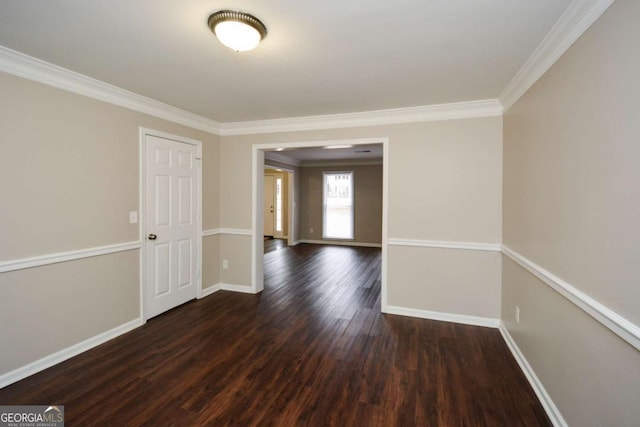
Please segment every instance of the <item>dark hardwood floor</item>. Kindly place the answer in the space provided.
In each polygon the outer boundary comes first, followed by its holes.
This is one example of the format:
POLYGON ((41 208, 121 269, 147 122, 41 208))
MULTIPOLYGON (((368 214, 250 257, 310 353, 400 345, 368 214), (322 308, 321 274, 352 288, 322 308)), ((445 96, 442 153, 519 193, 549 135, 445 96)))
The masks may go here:
POLYGON ((155 318, 142 327, 47 370, 0 390, 0 404, 64 404, 67 426, 111 425, 120 426, 152 425, 279 426, 551 426, 538 400, 496 329, 380 314, 380 249, 303 245, 290 248, 276 241, 265 241, 265 291, 257 296, 221 291, 202 300, 190 302, 155 318))

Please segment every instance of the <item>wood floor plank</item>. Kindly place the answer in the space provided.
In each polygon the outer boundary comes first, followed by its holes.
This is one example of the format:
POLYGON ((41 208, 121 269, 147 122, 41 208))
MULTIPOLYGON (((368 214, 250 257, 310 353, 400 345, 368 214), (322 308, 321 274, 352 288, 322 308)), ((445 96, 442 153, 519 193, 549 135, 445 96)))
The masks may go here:
POLYGON ((380 249, 334 246, 300 245, 290 248, 277 239, 265 241, 265 291, 257 296, 220 291, 202 300, 190 302, 149 321, 146 325, 60 364, 0 390, 0 404, 64 404, 67 425, 288 426, 547 426, 551 425, 535 395, 496 329, 380 314, 380 249))

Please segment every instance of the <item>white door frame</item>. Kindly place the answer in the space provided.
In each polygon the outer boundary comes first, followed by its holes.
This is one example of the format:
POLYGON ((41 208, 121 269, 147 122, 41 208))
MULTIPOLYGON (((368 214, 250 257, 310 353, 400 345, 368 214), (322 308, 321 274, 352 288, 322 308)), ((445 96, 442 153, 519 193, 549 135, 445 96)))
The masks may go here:
POLYGON ((382 249, 381 272, 381 309, 382 313, 387 313, 387 284, 388 198, 389 160, 388 149, 389 141, 388 137, 340 140, 309 141, 303 142, 253 144, 252 149, 252 268, 251 293, 261 292, 264 288, 263 265, 264 267, 263 250, 264 245, 262 236, 264 218, 262 213, 263 195, 264 151, 280 148, 298 148, 319 147, 333 145, 350 145, 383 144, 383 177, 382 200, 382 249))
POLYGON ((196 160, 197 166, 196 217, 196 296, 198 299, 202 297, 202 160, 202 141, 196 140, 151 129, 140 127, 139 133, 139 239, 141 246, 139 262, 140 278, 140 317, 145 324, 147 319, 145 299, 146 279, 146 247, 145 243, 146 235, 146 214, 144 201, 146 192, 146 136, 153 136, 171 140, 176 142, 189 144, 197 146, 197 155, 196 160))

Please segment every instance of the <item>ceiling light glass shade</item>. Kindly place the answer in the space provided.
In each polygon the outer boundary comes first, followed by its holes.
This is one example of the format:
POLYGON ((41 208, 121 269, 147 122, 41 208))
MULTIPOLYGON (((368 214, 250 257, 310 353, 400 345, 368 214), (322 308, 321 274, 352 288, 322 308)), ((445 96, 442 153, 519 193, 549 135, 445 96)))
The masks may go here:
POLYGON ((211 29, 222 44, 237 52, 246 51, 254 49, 266 35, 266 28, 262 22, 251 15, 238 11, 224 10, 214 13, 209 17, 208 24, 211 29))

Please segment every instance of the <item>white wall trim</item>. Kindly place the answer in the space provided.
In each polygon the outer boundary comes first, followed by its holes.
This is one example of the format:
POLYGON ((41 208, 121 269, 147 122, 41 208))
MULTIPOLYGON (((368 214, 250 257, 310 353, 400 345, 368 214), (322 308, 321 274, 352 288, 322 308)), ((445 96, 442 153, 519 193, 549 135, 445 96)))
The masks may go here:
POLYGON ((141 248, 141 241, 133 241, 131 242, 121 243, 76 250, 42 255, 31 257, 4 261, 0 262, 0 273, 41 266, 57 263, 76 260, 114 253, 127 251, 141 248))
POLYGON ((315 244, 330 245, 347 246, 360 247, 364 247, 381 248, 383 244, 379 243, 373 243, 359 242, 332 240, 316 240, 302 239, 298 241, 298 243, 315 244))
POLYGON ((250 229, 227 228, 220 228, 219 230, 219 234, 236 235, 240 235, 251 236, 252 234, 252 230, 250 229))
MULTIPOLYGON (((0 46, 0 71, 30 80, 99 100, 190 127, 223 136, 342 128, 485 117, 501 116, 538 80, 607 9, 616 0, 574 0, 501 94, 499 98, 452 103, 348 113, 239 122, 222 123, 169 105, 2 46, 0 46)), ((295 159, 292 164, 297 165, 295 159)))
POLYGON ((529 382, 550 419, 554 426, 559 427, 566 427, 568 425, 541 382, 519 348, 503 322, 500 321, 499 330, 502 335, 504 340, 529 382))
POLYGON ((239 122, 221 123, 221 136, 298 131, 355 127, 434 121, 470 118, 501 116, 504 110, 498 99, 481 100, 392 109, 379 110, 351 113, 325 115, 239 122))
POLYGON ((522 255, 514 251, 506 246, 502 246, 502 253, 525 269, 590 315, 595 319, 626 341, 639 351, 640 349, 640 327, 633 323, 578 289, 533 262, 522 255))
POLYGON ((615 0, 574 0, 521 68, 500 95, 499 99, 503 106, 505 112, 513 106, 555 63, 592 24, 613 4, 615 0))
POLYGON ((215 121, 166 104, 98 80, 5 47, 0 45, 0 71, 37 82, 119 106, 193 128, 220 135, 220 123, 215 121))
POLYGON ((8 48, 0 45, 0 71, 115 105, 218 135, 236 135, 352 127, 481 117, 502 116, 503 108, 498 99, 483 100, 351 113, 240 122, 223 123, 201 116, 118 87, 8 48))
POLYGON ((431 248, 457 249, 464 250, 491 251, 500 253, 501 247, 499 243, 462 242, 450 241, 436 241, 426 240, 400 239, 390 238, 387 244, 394 246, 424 247, 431 248))
POLYGON ((255 294, 258 293, 249 286, 246 286, 233 284, 223 283, 221 282, 217 285, 219 285, 221 290, 230 291, 241 293, 255 294))
POLYGON ((391 314, 433 320, 450 322, 485 327, 498 328, 500 324, 500 319, 465 315, 441 312, 402 307, 396 306, 387 306, 386 314, 391 314))
POLYGON ((252 294, 256 293, 252 291, 251 287, 247 286, 231 284, 220 282, 203 289, 201 293, 198 297, 198 299, 201 299, 211 295, 219 291, 223 290, 235 292, 252 294))
POLYGON ((223 234, 232 235, 250 235, 252 234, 250 229, 226 228, 216 228, 214 229, 209 229, 203 230, 202 235, 204 237, 223 234))
POLYGON ((4 374, 0 375, 0 388, 2 388, 55 365, 126 333, 140 326, 144 323, 141 318, 139 318, 123 324, 105 332, 101 333, 83 341, 35 361, 24 366, 4 374))
POLYGON ((199 297, 199 299, 204 298, 208 296, 221 290, 222 289, 220 283, 213 285, 203 289, 199 297))

